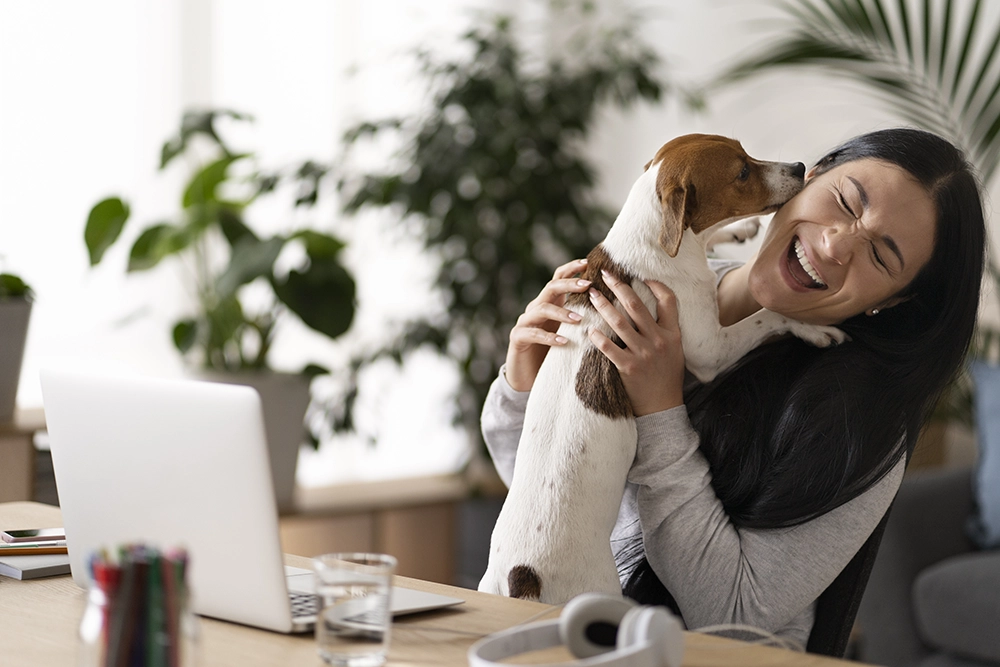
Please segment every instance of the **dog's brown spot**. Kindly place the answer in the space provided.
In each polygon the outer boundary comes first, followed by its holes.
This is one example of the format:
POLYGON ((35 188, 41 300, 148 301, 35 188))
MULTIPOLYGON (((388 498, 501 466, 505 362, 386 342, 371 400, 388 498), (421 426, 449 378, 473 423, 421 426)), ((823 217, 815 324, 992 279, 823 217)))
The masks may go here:
POLYGON ((760 325, 762 324, 762 320, 761 319, 757 319, 755 322, 756 325, 760 325))
MULTIPOLYGON (((616 367, 596 348, 590 346, 585 353, 576 377, 575 390, 577 395, 586 407, 597 413, 613 418, 624 418, 632 416, 631 405, 616 367)), ((614 303, 617 299, 603 279, 602 270, 629 284, 633 282, 634 276, 610 258, 603 246, 599 244, 588 255, 588 264, 582 277, 591 281, 593 287, 614 303)), ((567 305, 574 306, 580 309, 593 308, 588 294, 571 293, 567 297, 567 305)), ((616 335, 613 340, 620 348, 625 346, 616 335)))
MULTIPOLYGON (((634 276, 610 258, 602 244, 598 244, 587 256, 588 264, 581 277, 592 282, 592 288, 597 290, 612 302, 616 302, 617 298, 605 283, 602 274, 602 270, 616 277, 623 282, 630 284, 634 281, 634 276)), ((592 308, 589 295, 585 293, 571 293, 567 295, 566 305, 581 308, 592 308)))
POLYGON ((525 565, 518 565, 512 567, 508 575, 508 584, 509 594, 511 598, 538 600, 540 598, 541 582, 536 572, 532 567, 525 565))
POLYGON ((629 418, 633 416, 631 404, 617 369, 608 358, 596 348, 591 347, 585 353, 576 377, 575 390, 582 403, 590 410, 613 419, 629 418))

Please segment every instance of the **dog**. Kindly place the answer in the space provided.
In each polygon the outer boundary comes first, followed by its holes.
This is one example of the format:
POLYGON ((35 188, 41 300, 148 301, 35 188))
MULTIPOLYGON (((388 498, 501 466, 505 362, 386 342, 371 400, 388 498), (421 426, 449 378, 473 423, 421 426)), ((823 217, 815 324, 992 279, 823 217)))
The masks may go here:
MULTIPOLYGON (((621 587, 609 541, 636 449, 636 429, 630 403, 616 367, 589 341, 588 332, 595 327, 622 345, 584 294, 568 294, 567 307, 582 315, 579 325, 561 324, 559 332, 569 343, 549 349, 529 396, 510 489, 492 534, 488 567, 478 590, 558 605, 585 591, 621 595, 621 587)), ((765 310, 726 328, 720 326, 715 274, 707 264, 706 246, 713 231, 736 220, 773 211, 802 189, 805 165, 757 161, 747 155, 738 141, 716 135, 683 135, 665 144, 644 168, 605 240, 590 253, 584 277, 624 313, 623 307, 603 281, 602 270, 631 285, 651 313, 656 314, 656 300, 643 280, 658 280, 672 289, 676 297, 686 368, 699 380, 706 383, 767 338, 788 332, 820 347, 842 342, 846 336, 839 329, 802 323, 765 310)))

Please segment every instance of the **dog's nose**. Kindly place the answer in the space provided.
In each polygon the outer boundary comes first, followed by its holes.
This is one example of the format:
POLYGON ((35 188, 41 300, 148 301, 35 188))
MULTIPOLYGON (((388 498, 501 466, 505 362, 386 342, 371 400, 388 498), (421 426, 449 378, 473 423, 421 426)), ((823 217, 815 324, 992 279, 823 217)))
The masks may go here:
POLYGON ((792 173, 795 177, 800 178, 804 178, 805 173, 806 169, 804 164, 800 162, 792 164, 792 173))

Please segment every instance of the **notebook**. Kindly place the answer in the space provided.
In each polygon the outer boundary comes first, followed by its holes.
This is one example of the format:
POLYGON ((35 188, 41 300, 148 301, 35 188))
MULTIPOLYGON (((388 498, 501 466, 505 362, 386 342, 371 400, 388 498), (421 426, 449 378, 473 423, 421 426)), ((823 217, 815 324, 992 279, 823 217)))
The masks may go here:
MULTIPOLYGON (((96 548, 139 541, 163 548, 182 546, 190 553, 189 577, 195 611, 202 615, 281 632, 309 631, 316 618, 311 613, 293 616, 289 592, 312 593, 312 574, 307 570, 284 568, 279 540, 278 525, 260 398, 251 387, 189 380, 169 380, 46 369, 40 375, 55 477, 60 501, 73 580, 84 588, 89 582, 87 559, 96 548)), ((398 614, 460 604, 462 599, 394 588, 392 612, 398 614)))
POLYGON ((69 556, 57 554, 43 555, 0 556, 0 575, 10 577, 15 579, 24 580, 42 577, 68 574, 70 570, 69 556))

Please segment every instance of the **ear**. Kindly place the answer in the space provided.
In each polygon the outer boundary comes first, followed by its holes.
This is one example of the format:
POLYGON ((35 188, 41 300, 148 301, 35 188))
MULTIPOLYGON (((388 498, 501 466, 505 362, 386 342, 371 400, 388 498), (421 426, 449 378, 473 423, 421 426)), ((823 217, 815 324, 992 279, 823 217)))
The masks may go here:
POLYGON ((697 204, 696 190, 693 183, 688 183, 686 187, 677 185, 661 189, 660 195, 662 214, 662 223, 659 241, 661 245, 670 257, 675 257, 679 250, 684 230, 689 226, 688 222, 697 204))
POLYGON ((647 171, 650 166, 653 162, 653 160, 651 160, 647 162, 643 168, 644 173, 646 171, 647 171))

